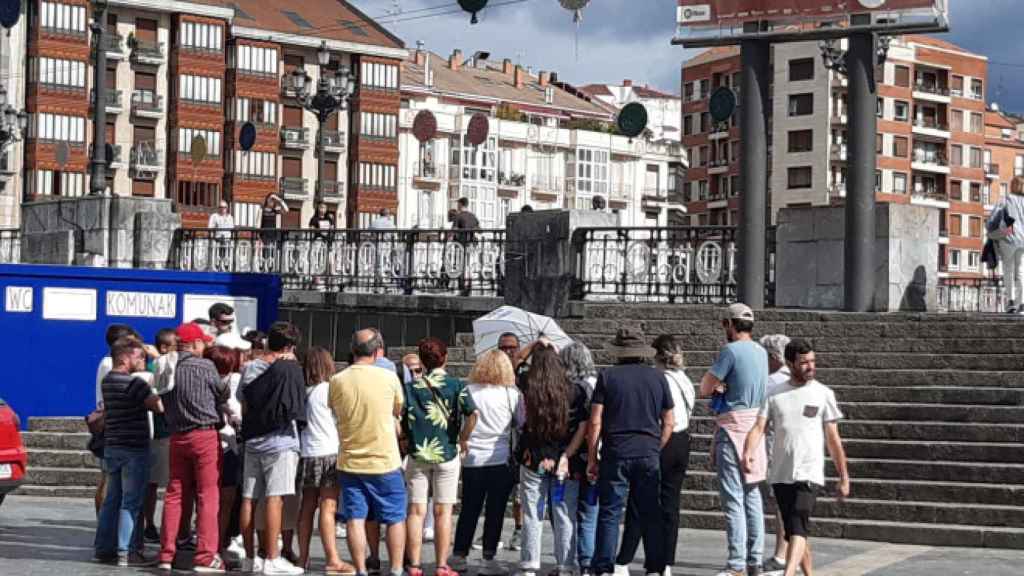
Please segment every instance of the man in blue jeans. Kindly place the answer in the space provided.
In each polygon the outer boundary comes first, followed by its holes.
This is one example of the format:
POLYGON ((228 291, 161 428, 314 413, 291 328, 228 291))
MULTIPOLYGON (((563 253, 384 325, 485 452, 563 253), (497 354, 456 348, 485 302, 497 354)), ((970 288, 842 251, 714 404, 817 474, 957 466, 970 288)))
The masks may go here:
POLYGON ((105 414, 103 471, 107 476, 107 494, 100 510, 94 546, 96 559, 101 562, 115 562, 121 567, 149 565, 153 563, 143 556, 142 525, 137 522, 144 500, 148 478, 150 437, 148 411, 163 413, 161 399, 152 389, 149 383, 132 374, 146 370, 146 356, 143 345, 137 338, 129 336, 117 339, 111 347, 112 369, 102 380, 101 388, 105 414))
POLYGON ((660 484, 660 452, 672 434, 674 404, 664 375, 644 362, 655 353, 641 334, 627 329, 620 329, 610 346, 610 352, 618 358, 618 365, 608 369, 599 375, 592 399, 587 473, 591 482, 597 481, 600 501, 595 552, 591 567, 594 574, 608 574, 613 572, 618 543, 619 526, 629 491, 634 491, 641 516, 646 522, 643 528, 646 574, 661 574, 665 567, 664 542, 659 523, 661 516, 658 490, 649 488, 660 484), (600 441, 602 445, 599 463, 597 449, 600 441))

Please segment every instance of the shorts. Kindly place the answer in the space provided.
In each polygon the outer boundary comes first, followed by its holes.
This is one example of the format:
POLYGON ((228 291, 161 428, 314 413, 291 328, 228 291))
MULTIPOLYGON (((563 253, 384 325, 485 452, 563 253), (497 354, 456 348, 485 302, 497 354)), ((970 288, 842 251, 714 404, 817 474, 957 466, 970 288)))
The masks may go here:
POLYGON ((166 487, 169 479, 169 438, 151 439, 150 446, 150 457, 149 480, 149 484, 155 484, 161 487, 166 487))
POLYGON ((792 536, 808 537, 810 530, 810 519, 816 500, 816 489, 812 484, 804 482, 789 484, 773 484, 773 488, 785 531, 785 538, 788 542, 792 536))
POLYGON ((299 484, 301 489, 319 489, 323 488, 334 489, 339 486, 337 464, 338 459, 335 455, 316 457, 306 457, 300 459, 299 470, 300 479, 299 484))
POLYGON ((765 501, 774 500, 775 498, 772 485, 766 480, 758 484, 758 487, 762 497, 762 500, 765 501))
POLYGON ((240 455, 235 451, 223 449, 222 465, 220 483, 220 487, 236 487, 241 483, 242 473, 242 460, 240 455))
POLYGON ((298 452, 291 450, 270 454, 260 454, 247 451, 244 458, 242 488, 242 497, 249 499, 260 499, 271 496, 287 496, 295 494, 298 462, 299 458, 298 452))
POLYGON ((355 474, 339 471, 338 476, 341 489, 341 514, 344 520, 373 520, 388 526, 404 522, 406 518, 407 496, 403 477, 399 469, 385 474, 355 474))
POLYGON ((456 457, 449 461, 439 464, 429 464, 410 458, 405 474, 409 489, 409 501, 414 504, 426 504, 431 493, 435 504, 456 504, 458 497, 458 488, 461 465, 460 459, 456 457))

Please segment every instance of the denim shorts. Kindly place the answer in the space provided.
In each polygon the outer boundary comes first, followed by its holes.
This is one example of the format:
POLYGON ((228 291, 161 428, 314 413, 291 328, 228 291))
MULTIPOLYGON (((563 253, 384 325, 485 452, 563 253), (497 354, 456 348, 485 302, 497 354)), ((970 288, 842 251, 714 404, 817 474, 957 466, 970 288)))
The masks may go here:
POLYGON ((386 525, 398 524, 405 521, 407 510, 407 497, 404 479, 400 469, 386 474, 355 474, 339 471, 338 475, 341 487, 341 515, 345 520, 362 519, 374 520, 386 525))

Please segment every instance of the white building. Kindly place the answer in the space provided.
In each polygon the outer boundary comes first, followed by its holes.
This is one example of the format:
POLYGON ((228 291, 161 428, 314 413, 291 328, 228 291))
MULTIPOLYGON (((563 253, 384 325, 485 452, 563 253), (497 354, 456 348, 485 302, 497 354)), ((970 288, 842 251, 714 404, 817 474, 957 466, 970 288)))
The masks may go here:
POLYGON ((644 105, 649 114, 649 127, 653 134, 655 140, 666 140, 679 141, 681 133, 682 100, 679 96, 659 91, 648 86, 635 86, 631 80, 625 79, 621 85, 601 84, 582 85, 579 89, 593 98, 618 110, 630 103, 637 102, 644 105))
POLYGON ((546 71, 534 76, 507 59, 501 62, 478 59, 466 61, 458 49, 447 59, 425 51, 417 51, 404 62, 401 80, 402 108, 399 120, 399 227, 441 228, 447 224, 447 214, 459 198, 467 197, 483 228, 502 228, 507 215, 529 204, 533 209, 590 208, 595 197, 603 197, 608 209, 617 212, 624 226, 667 225, 670 211, 684 208, 669 202, 670 194, 682 181, 685 170, 684 151, 678 141, 668 142, 642 138, 633 140, 610 133, 615 111, 591 101, 586 95, 546 71), (422 143, 412 134, 414 120, 421 111, 430 111, 438 127, 433 139, 422 143), (471 116, 479 113, 487 117, 490 131, 484 144, 471 147, 466 136, 471 116))

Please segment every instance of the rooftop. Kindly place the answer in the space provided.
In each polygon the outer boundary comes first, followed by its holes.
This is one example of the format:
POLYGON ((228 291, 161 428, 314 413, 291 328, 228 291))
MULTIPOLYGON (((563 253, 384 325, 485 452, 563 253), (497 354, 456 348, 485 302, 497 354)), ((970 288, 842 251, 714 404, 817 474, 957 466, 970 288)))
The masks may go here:
POLYGON ((692 67, 740 56, 740 48, 737 46, 723 46, 721 47, 714 47, 706 50, 700 53, 695 57, 684 63, 684 68, 692 67))

